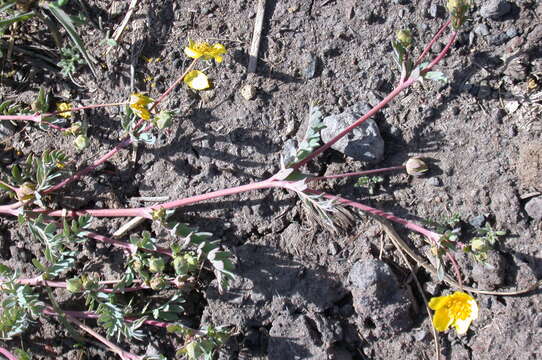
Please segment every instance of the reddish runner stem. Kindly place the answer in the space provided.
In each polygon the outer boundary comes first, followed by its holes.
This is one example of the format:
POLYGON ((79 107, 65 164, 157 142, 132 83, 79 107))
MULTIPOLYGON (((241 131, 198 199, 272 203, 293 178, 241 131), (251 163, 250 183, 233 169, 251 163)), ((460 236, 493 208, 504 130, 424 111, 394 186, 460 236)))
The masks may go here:
POLYGON ((307 180, 308 182, 333 179, 348 177, 362 176, 391 171, 400 170, 404 169, 405 168, 402 164, 401 166, 397 166, 385 168, 368 170, 364 171, 347 173, 333 175, 317 177, 311 178, 307 180))
MULTIPOLYGON (((369 118, 378 112, 400 93, 419 79, 410 77, 400 84, 378 104, 348 127, 342 131, 327 143, 323 145, 301 161, 293 165, 292 168, 297 169, 306 164, 313 159, 329 148, 346 135, 369 118)), ((457 36, 457 32, 453 32, 447 45, 427 67, 422 70, 422 72, 426 72, 432 69, 432 67, 439 63, 446 54, 455 41, 457 36)))
MULTIPOLYGON (((68 312, 62 312, 66 315, 66 319, 76 325, 83 330, 108 347, 112 351, 119 355, 123 359, 137 360, 141 360, 144 358, 124 350, 117 345, 111 342, 104 337, 81 322, 68 312)), ((51 307, 47 306, 43 311, 45 314, 50 315, 56 316, 59 314, 51 307)))
POLYGON ((15 356, 10 352, 6 349, 2 347, 0 347, 0 354, 1 354, 7 358, 7 360, 18 360, 16 356, 15 356))

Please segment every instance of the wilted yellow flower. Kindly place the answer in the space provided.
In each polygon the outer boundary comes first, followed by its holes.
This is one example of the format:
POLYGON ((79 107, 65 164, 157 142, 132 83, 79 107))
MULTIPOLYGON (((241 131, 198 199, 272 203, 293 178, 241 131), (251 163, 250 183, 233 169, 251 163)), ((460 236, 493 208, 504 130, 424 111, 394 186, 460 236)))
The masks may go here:
POLYGON ((130 96, 130 100, 129 105, 133 112, 139 117, 145 120, 150 120, 151 115, 147 107, 148 103, 149 104, 155 101, 153 99, 141 93, 135 93, 130 96))
POLYGON ((64 102, 60 102, 62 103, 57 103, 56 106, 57 112, 61 112, 58 115, 58 116, 66 118, 68 118, 72 116, 72 114, 70 111, 66 111, 72 109, 72 105, 70 103, 64 102))
POLYGON ((189 57, 195 59, 202 58, 205 60, 209 60, 213 59, 219 63, 222 61, 222 55, 226 53, 226 49, 225 46, 219 43, 212 45, 206 42, 198 43, 189 40, 189 46, 184 49, 184 53, 189 57))
POLYGON ((195 90, 204 90, 210 87, 210 84, 208 79, 206 75, 202 72, 198 70, 193 70, 186 74, 186 75, 183 80, 189 87, 195 90))
POLYGON ((450 326, 454 326, 458 334, 462 335, 466 333, 472 321, 478 317, 478 307, 474 298, 463 292, 454 292, 452 295, 431 298, 428 305, 435 313, 433 317, 433 325, 437 331, 446 331, 450 326))

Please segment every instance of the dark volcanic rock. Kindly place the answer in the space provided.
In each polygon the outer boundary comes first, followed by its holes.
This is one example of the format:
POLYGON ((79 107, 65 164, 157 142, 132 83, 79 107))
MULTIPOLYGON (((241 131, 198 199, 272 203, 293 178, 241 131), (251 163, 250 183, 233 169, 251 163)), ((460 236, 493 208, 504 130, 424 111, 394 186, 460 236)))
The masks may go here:
POLYGON ((354 307, 358 315, 358 324, 363 327, 367 327, 373 330, 375 336, 387 338, 392 336, 396 333, 407 329, 412 326, 412 321, 410 317, 409 309, 411 302, 387 264, 378 260, 372 259, 360 261, 354 264, 349 274, 354 307))

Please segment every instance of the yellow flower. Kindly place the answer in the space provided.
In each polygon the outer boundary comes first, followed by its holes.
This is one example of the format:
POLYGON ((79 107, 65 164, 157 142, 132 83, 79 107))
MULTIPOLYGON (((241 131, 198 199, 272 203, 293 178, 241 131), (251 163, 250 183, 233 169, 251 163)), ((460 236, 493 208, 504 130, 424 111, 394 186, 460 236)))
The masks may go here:
POLYGON ((150 120, 151 115, 147 107, 148 103, 149 104, 155 101, 153 99, 141 93, 135 93, 130 96, 129 106, 136 115, 141 118, 145 120, 150 120))
POLYGON ((463 292, 454 292, 452 295, 431 298, 428 306, 435 311, 433 318, 433 324, 436 330, 441 331, 446 331, 450 326, 454 326, 458 334, 462 335, 466 333, 472 321, 478 317, 478 307, 474 298, 463 292))
POLYGON ((209 60, 213 59, 219 63, 222 61, 222 55, 226 53, 226 49, 223 44, 217 43, 211 46, 208 42, 196 43, 189 39, 189 46, 184 49, 184 53, 191 58, 198 59, 202 57, 205 60, 209 60))
POLYGON ((58 116, 66 118, 68 118, 72 116, 72 113, 69 111, 72 107, 73 106, 69 103, 63 102, 61 103, 57 103, 56 106, 57 112, 61 112, 58 115, 58 116))
POLYGON ((186 75, 183 80, 189 87, 195 90, 204 90, 210 87, 210 84, 208 79, 206 75, 202 72, 198 70, 193 70, 186 74, 186 75))

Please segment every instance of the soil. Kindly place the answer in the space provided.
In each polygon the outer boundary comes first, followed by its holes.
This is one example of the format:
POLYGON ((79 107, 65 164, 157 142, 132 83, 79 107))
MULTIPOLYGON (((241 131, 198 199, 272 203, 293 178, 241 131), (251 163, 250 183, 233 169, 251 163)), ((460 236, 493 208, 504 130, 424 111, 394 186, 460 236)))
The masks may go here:
MULTIPOLYGON (((255 2, 243 0, 142 0, 117 47, 108 52, 101 41, 118 27, 128 8, 127 0, 70 2, 69 13, 84 13, 88 21, 78 29, 91 53, 99 60, 97 80, 86 67, 80 67, 72 81, 19 54, 4 63, 4 72, 15 70, 13 77, 2 80, 2 98, 29 104, 43 85, 59 100, 82 104, 121 102, 130 97, 130 66, 135 66, 134 88, 156 98, 180 75, 189 62, 182 52, 190 38, 222 42, 229 50, 223 62, 206 69, 216 88, 197 94, 181 86, 162 106, 178 112, 172 131, 160 135, 155 146, 139 144, 137 152, 125 149, 97 172, 73 185, 57 199, 58 207, 90 208, 142 206, 131 197, 166 196, 175 199, 265 179, 278 171, 283 143, 292 138, 301 140, 306 130, 310 104, 318 104, 325 115, 336 114, 359 103, 377 104, 399 80, 389 43, 398 29, 407 28, 414 33, 417 54, 447 18, 442 2, 397 0, 309 0, 267 1, 257 73, 247 75, 248 55, 255 16, 255 2), (247 84, 256 87, 256 98, 247 101, 239 90, 247 84)), ((541 194, 541 172, 542 4, 532 1, 509 1, 505 13, 482 18, 479 5, 474 6, 471 17, 449 55, 438 67, 449 80, 446 84, 428 82, 414 86, 375 116, 385 143, 384 160, 370 167, 330 149, 306 170, 320 175, 399 165, 412 156, 421 156, 431 165, 428 175, 419 179, 398 173, 390 174, 372 196, 366 189, 354 187, 355 179, 328 181, 322 188, 419 223, 424 219, 441 219, 460 213, 464 233, 474 229, 479 218, 507 234, 490 254, 491 270, 458 253, 466 285, 494 289, 526 288, 542 277, 542 224, 524 211, 525 202, 541 194)), ((359 213, 353 227, 337 235, 308 222, 295 194, 272 190, 247 193, 183 208, 175 217, 212 234, 236 257, 236 279, 225 295, 218 292, 216 281, 209 282, 201 292, 191 292, 186 320, 195 327, 207 324, 231 326, 236 332, 216 357, 220 359, 435 359, 430 318, 406 264, 375 221, 359 213)), ((539 290, 522 297, 475 295, 481 310, 466 336, 459 336, 452 330, 440 336, 441 356, 448 359, 537 359, 542 348, 542 298, 539 290)), ((16 134, 4 136, 3 167, 22 160, 27 154, 52 149, 64 150, 79 168, 117 144, 121 132, 118 107, 81 112, 75 118, 89 123, 90 146, 82 153, 74 149, 71 138, 19 124, 16 134)), ((5 344, 6 348, 23 347, 34 353, 33 359, 112 359, 116 356, 90 345, 84 351, 73 347, 74 343, 54 319, 42 318, 25 335, 5 344)), ((34 271, 29 259, 39 255, 39 245, 33 244, 12 218, 1 217, 1 261, 30 276, 34 271)), ((126 256, 119 250, 99 244, 87 244, 78 261, 79 269, 88 262, 107 279, 118 275, 126 256)), ((156 328, 145 328, 146 340, 121 345, 140 355, 154 347, 171 359, 180 340, 156 328)), ((452 290, 421 268, 415 272, 429 298, 452 290)), ((54 47, 49 35, 30 21, 22 27, 34 42, 54 47)), ((421 238, 396 225, 398 231, 420 255, 430 250, 421 238)), ((112 233, 123 223, 122 219, 102 220, 93 223, 102 234, 112 233)), ((433 56, 445 46, 446 36, 431 51, 433 56)), ((61 306, 74 306, 58 292, 61 306)), ((151 229, 148 223, 135 230, 151 229)))

